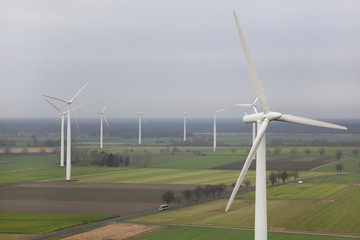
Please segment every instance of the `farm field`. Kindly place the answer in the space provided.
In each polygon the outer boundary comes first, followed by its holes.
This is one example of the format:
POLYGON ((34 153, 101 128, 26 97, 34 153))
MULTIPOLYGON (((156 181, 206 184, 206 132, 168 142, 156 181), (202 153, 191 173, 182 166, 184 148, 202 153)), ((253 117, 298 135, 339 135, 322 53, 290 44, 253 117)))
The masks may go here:
MULTIPOLYGON (((230 185, 236 181, 247 153, 248 147, 224 146, 218 147, 216 153, 212 152, 211 146, 177 146, 174 153, 172 147, 166 146, 174 140, 170 138, 160 140, 155 138, 142 141, 152 145, 137 146, 135 137, 133 143, 121 143, 115 138, 105 144, 105 151, 120 155, 127 150, 134 159, 141 155, 150 154, 151 158, 147 168, 133 166, 109 167, 84 164, 80 166, 72 166, 72 182, 65 182, 65 168, 59 167, 59 156, 55 154, 42 154, 31 151, 27 154, 19 153, 20 148, 8 155, 0 153, 0 187, 2 194, 0 198, 2 208, 0 212, 12 214, 16 210, 22 213, 42 213, 57 215, 67 213, 89 214, 128 215, 141 212, 156 210, 161 203, 160 196, 165 190, 172 190, 179 197, 183 190, 194 189, 196 185, 218 184, 226 183, 228 193, 232 189, 230 185)), ((320 156, 318 152, 320 146, 296 147, 296 154, 290 153, 294 146, 282 146, 279 154, 275 154, 276 147, 269 147, 267 157, 270 168, 267 175, 272 171, 302 167, 299 173, 299 179, 336 174, 335 165, 341 162, 344 167, 342 176, 320 178, 306 181, 302 184, 289 184, 268 189, 268 201, 269 229, 308 232, 318 232, 336 234, 350 234, 359 236, 358 221, 354 214, 354 209, 346 206, 360 207, 356 202, 358 198, 360 178, 359 156, 353 156, 354 147, 324 147, 324 153, 320 156), (335 159, 335 152, 340 149, 344 155, 340 162, 335 159), (310 154, 305 153, 306 149, 310 150, 310 154)), ((199 240, 210 237, 201 232, 209 227, 215 227, 213 234, 223 234, 218 227, 233 228, 239 234, 254 236, 252 231, 239 230, 239 228, 253 229, 254 215, 254 192, 239 195, 228 214, 223 214, 227 199, 218 200, 163 212, 131 220, 131 222, 148 222, 181 225, 177 227, 166 227, 142 238, 147 239, 167 239, 165 234, 178 234, 180 240, 182 235, 175 232, 187 225, 194 225, 206 227, 192 227, 187 229, 189 236, 199 236, 199 240)), ((76 144, 78 148, 97 148, 98 139, 78 138, 76 144)), ((219 134, 223 142, 244 141, 251 135, 219 134)), ((343 239, 342 237, 325 238, 321 236, 293 234, 291 239, 343 239)), ((288 233, 271 232, 268 239, 288 239, 288 233)), ((255 184, 255 171, 250 170, 245 179, 251 181, 250 190, 255 184)), ((299 137, 299 142, 313 142, 312 135, 299 137)), ((338 138, 354 142, 357 137, 342 136, 338 138)), ((296 137, 286 136, 279 136, 284 140, 288 137, 290 142, 297 142, 296 137)), ((175 207, 177 203, 173 202, 169 205, 175 207)), ((280 140, 274 135, 274 142, 280 140)), ((32 219, 37 221, 37 214, 32 219)), ((34 234, 30 231, 23 234, 34 234)), ((15 223, 15 219, 8 221, 15 223)))
MULTIPOLYGON (((135 238, 137 240, 147 240, 168 239, 181 240, 185 239, 206 240, 218 240, 220 235, 222 239, 254 239, 254 232, 251 230, 229 229, 215 228, 205 227, 183 226, 167 226, 159 230, 141 237, 135 238)), ((357 239, 357 238, 323 235, 301 234, 292 233, 274 232, 268 232, 268 240, 289 240, 287 239, 296 240, 336 240, 357 239)))
MULTIPOLYGON (((360 196, 359 176, 356 181, 348 185, 332 183, 333 184, 318 184, 310 183, 285 185, 268 189, 268 225, 270 230, 280 229, 290 231, 326 232, 329 233, 352 234, 355 236, 360 236, 360 221, 357 210, 360 208, 360 202, 357 200, 360 196), (325 190, 320 191, 322 186, 325 190), (303 193, 302 189, 308 193, 303 193)), ((130 220, 133 222, 162 223, 180 225, 194 225, 239 228, 253 228, 254 220, 254 207, 253 192, 242 195, 234 201, 233 205, 227 214, 224 210, 227 203, 227 199, 219 200, 194 206, 189 206, 183 209, 177 209, 130 220)), ((335 176, 331 178, 343 177, 341 176, 335 176)))

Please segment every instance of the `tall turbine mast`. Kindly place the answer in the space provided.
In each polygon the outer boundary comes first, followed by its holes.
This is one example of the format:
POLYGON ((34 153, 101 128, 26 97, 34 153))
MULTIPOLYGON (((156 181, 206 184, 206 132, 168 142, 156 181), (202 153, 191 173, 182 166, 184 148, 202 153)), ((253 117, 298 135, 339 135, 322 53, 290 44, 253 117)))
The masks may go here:
MULTIPOLYGON (((42 95, 45 97, 53 99, 66 103, 67 107, 67 114, 68 112, 67 119, 67 150, 66 169, 66 180, 71 180, 71 122, 70 111, 74 109, 72 107, 71 104, 72 104, 74 100, 79 94, 88 84, 87 82, 70 100, 66 100, 50 96, 46 95, 42 95)), ((77 125, 77 120, 76 123, 77 125)))
POLYGON ((263 89, 259 80, 244 39, 235 11, 233 11, 238 33, 240 37, 246 60, 257 97, 258 97, 265 112, 262 112, 244 116, 243 120, 247 123, 251 123, 258 122, 258 131, 257 135, 245 162, 232 193, 225 211, 228 211, 248 170, 256 151, 257 157, 256 172, 255 207, 255 240, 267 240, 267 215, 266 192, 266 156, 265 133, 270 121, 277 121, 322 127, 346 130, 347 128, 343 126, 310 119, 287 114, 283 114, 278 112, 272 112, 266 99, 263 89))
POLYGON ((100 149, 104 148, 103 147, 103 119, 104 119, 108 127, 110 127, 106 117, 104 114, 104 113, 108 106, 108 103, 103 109, 100 113, 99 111, 98 114, 99 114, 101 118, 100 125, 100 149))
POLYGON ((218 110, 214 110, 213 108, 209 107, 210 109, 213 113, 213 151, 216 152, 216 137, 217 133, 216 128, 216 122, 217 114, 226 110, 227 108, 228 110, 228 107, 218 110))
POLYGON ((186 141, 186 129, 187 119, 188 113, 186 110, 184 114, 183 112, 184 118, 184 132, 183 141, 186 141))
POLYGON ((141 111, 137 114, 139 117, 139 141, 138 142, 140 146, 141 142, 141 137, 142 139, 141 133, 142 129, 141 131, 142 120, 143 112, 141 108, 141 111))

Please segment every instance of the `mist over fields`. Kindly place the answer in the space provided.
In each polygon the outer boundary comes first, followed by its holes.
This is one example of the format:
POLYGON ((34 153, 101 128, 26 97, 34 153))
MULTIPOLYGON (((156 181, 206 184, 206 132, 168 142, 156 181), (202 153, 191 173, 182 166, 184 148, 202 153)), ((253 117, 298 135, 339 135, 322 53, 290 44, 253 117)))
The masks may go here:
MULTIPOLYGON (((24 136, 33 135, 40 136, 56 134, 60 134, 60 119, 4 119, 0 120, 0 135, 7 136, 24 136)), ((349 129, 346 131, 285 123, 271 122, 268 133, 281 134, 360 134, 360 120, 356 119, 321 119, 321 120, 345 126, 349 129)), ((142 125, 142 137, 183 137, 183 119, 146 119, 142 125)), ((104 135, 110 137, 120 137, 129 138, 138 136, 138 119, 109 119, 110 129, 104 124, 104 135)), ((252 124, 244 124, 241 119, 217 118, 217 133, 251 133, 252 129, 252 124)), ((75 121, 72 119, 72 131, 73 137, 82 136, 94 137, 99 135, 100 127, 100 119, 95 118, 93 119, 78 119, 78 123, 80 131, 77 131, 75 121)), ((213 118, 207 119, 187 119, 187 135, 191 136, 197 133, 213 133, 213 118)))

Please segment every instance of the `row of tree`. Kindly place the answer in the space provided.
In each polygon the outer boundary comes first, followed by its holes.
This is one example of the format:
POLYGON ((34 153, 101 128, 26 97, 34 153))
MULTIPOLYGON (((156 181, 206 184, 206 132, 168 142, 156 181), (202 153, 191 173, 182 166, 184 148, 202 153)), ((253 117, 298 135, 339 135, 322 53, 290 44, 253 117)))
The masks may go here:
POLYGON ((175 196, 174 192, 170 190, 166 191, 162 194, 161 199, 162 201, 167 203, 168 204, 171 202, 177 201, 178 206, 183 199, 187 202, 185 203, 188 204, 193 198, 197 203, 201 198, 206 197, 208 200, 210 196, 214 197, 219 196, 226 190, 227 186, 223 183, 221 184, 216 185, 196 186, 192 191, 191 189, 183 190, 181 196, 175 196))
POLYGON ((284 184, 286 180, 292 177, 294 180, 295 182, 299 175, 298 171, 293 171, 288 173, 287 171, 282 171, 274 172, 274 171, 270 173, 268 179, 269 177, 270 182, 272 185, 272 187, 277 180, 278 185, 281 179, 282 180, 284 184))
POLYGON ((114 154, 96 150, 86 149, 72 148, 72 152, 73 160, 74 165, 96 165, 102 167, 102 166, 113 167, 134 167, 145 168, 149 166, 151 158, 151 153, 146 151, 142 153, 138 152, 134 152, 133 150, 125 149, 121 154, 119 153, 114 154))

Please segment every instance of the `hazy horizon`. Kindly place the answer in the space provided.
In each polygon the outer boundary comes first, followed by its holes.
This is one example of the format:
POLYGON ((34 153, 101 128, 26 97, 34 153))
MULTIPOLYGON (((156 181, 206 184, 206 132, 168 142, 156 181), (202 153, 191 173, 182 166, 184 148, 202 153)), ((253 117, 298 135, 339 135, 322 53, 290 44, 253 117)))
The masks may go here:
MULTIPOLYGON (((44 94, 65 99, 71 98, 86 82, 91 82, 74 102, 74 106, 85 105, 77 111, 77 118, 96 118, 95 112, 101 111, 105 105, 110 104, 105 114, 109 120, 113 118, 136 118, 136 113, 142 109, 146 118, 181 118, 186 109, 195 118, 213 118, 208 106, 218 109, 228 106, 232 107, 219 114, 218 118, 243 118, 244 112, 251 113, 251 108, 234 107, 235 103, 252 103, 255 96, 232 12, 236 10, 252 58, 272 110, 317 119, 360 119, 358 92, 360 88, 360 71, 358 65, 360 61, 360 16, 358 12, 360 1, 351 0, 287 1, 283 0, 267 1, 191 1, 115 1, 81 0, 77 1, 15 0, 0 1, 0 49, 2 53, 0 60, 0 118, 56 118, 58 113, 42 98, 44 94)), ((57 106, 65 111, 65 104, 54 101, 57 106)))

